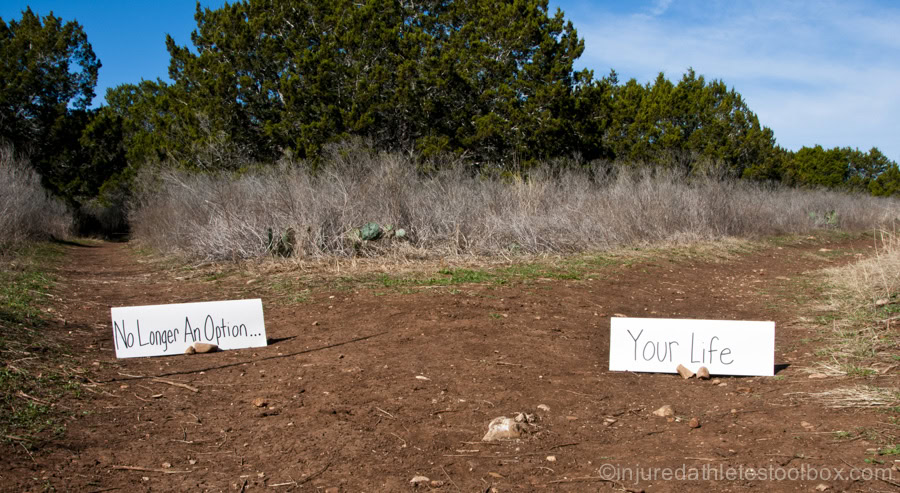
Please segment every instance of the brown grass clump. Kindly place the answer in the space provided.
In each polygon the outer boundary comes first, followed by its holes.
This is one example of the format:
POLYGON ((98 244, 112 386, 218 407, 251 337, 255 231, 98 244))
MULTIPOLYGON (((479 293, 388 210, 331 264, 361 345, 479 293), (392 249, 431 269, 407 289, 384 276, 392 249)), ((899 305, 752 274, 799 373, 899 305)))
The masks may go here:
POLYGON ((39 176, 27 163, 16 157, 12 149, 4 146, 0 151, 0 247, 4 250, 29 240, 53 238, 67 238, 71 231, 72 218, 64 204, 49 195, 41 185, 39 176))
POLYGON ((744 181, 685 176, 661 170, 596 167, 552 171, 548 168, 531 170, 527 178, 471 174, 461 162, 431 173, 420 173, 411 157, 356 148, 338 148, 312 173, 305 163, 287 162, 238 175, 195 174, 170 170, 147 172, 141 177, 131 215, 133 237, 160 251, 209 260, 260 258, 274 251, 298 258, 393 256, 420 259, 471 255, 508 258, 524 255, 563 254, 619 248, 790 233, 803 233, 822 228, 865 229, 898 216, 897 201, 831 191, 794 189, 744 181), (358 229, 369 221, 406 230, 405 238, 360 242, 358 229), (291 248, 273 248, 269 231, 274 239, 284 238, 291 248))

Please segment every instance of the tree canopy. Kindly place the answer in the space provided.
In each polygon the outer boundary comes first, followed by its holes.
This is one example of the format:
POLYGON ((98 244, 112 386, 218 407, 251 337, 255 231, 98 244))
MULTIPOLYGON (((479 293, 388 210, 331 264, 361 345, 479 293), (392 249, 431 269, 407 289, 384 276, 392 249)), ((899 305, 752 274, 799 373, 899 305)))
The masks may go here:
POLYGON ((28 153, 47 185, 54 191, 63 192, 78 172, 77 144, 81 129, 90 117, 87 111, 93 97, 100 65, 81 25, 74 21, 65 22, 51 13, 41 18, 29 8, 22 12, 22 19, 7 22, 0 18, 0 88, 0 138, 15 146, 19 151, 28 153))
POLYGON ((417 154, 424 160, 447 154, 467 160, 475 171, 487 168, 522 174, 538 162, 585 163, 599 159, 627 166, 678 167, 689 173, 717 172, 746 179, 780 181, 796 186, 825 186, 888 195, 900 192, 900 170, 877 149, 805 147, 794 153, 778 146, 773 131, 762 124, 737 89, 688 69, 676 82, 661 73, 652 82, 620 81, 616 71, 597 79, 591 70, 574 70, 585 43, 561 11, 550 12, 547 0, 240 0, 214 9, 197 6, 191 46, 180 46, 167 36, 170 82, 145 80, 108 89, 104 107, 88 110, 100 66, 80 25, 48 15, 41 19, 28 8, 19 21, 0 22, 0 61, 5 78, 0 83, 0 129, 2 137, 28 153, 52 190, 77 202, 119 185, 145 162, 165 162, 202 171, 233 170, 277 160, 284 155, 315 161, 327 144, 362 136, 377 149, 417 154))

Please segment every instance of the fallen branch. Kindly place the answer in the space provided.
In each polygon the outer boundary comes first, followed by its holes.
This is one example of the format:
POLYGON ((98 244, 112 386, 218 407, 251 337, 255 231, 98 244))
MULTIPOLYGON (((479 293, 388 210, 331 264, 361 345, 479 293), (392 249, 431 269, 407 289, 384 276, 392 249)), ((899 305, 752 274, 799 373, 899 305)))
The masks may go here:
POLYGON ((182 383, 164 379, 160 378, 153 378, 152 381, 166 384, 187 389, 195 393, 199 392, 199 389, 195 387, 182 383))
POLYGON ((136 466, 114 465, 111 469, 118 470, 140 471, 143 472, 153 472, 165 474, 179 474, 192 473, 194 470, 175 470, 171 469, 151 468, 136 466))
POLYGON ((347 345, 367 340, 387 334, 387 331, 373 334, 331 344, 289 353, 270 356, 261 358, 237 361, 216 366, 164 373, 154 377, 134 375, 130 375, 119 372, 119 374, 131 378, 127 379, 115 378, 99 382, 102 383, 109 383, 138 378, 155 378, 168 376, 193 374, 217 370, 239 366, 249 363, 259 362, 277 359, 283 359, 347 345))

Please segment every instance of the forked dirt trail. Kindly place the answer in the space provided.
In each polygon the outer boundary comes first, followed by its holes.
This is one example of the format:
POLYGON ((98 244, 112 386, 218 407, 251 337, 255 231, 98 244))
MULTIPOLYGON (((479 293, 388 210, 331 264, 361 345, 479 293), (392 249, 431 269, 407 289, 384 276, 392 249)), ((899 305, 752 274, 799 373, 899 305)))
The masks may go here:
POLYGON ((60 320, 49 329, 72 345, 75 364, 93 370, 83 399, 65 402, 75 415, 64 438, 29 457, 23 450, 4 444, 0 490, 37 491, 51 487, 61 491, 411 491, 414 475, 431 479, 417 490, 472 491, 720 491, 813 491, 822 483, 832 491, 896 491, 900 473, 887 480, 851 480, 851 472, 891 466, 863 462, 878 433, 897 433, 883 411, 828 408, 806 394, 842 386, 895 384, 896 372, 859 381, 848 378, 810 379, 806 370, 816 362, 822 329, 799 321, 799 303, 814 296, 807 273, 870 252, 871 239, 813 240, 765 248, 726 259, 645 259, 631 265, 598 267, 596 274, 580 280, 539 279, 500 285, 465 285, 404 292, 359 286, 344 290, 317 288, 303 302, 283 303, 244 278, 184 279, 144 261, 125 244, 105 243, 90 247, 70 247, 56 290, 60 320), (722 378, 718 381, 681 380, 677 375, 609 373, 609 319, 614 314, 654 317, 763 320, 776 321, 776 364, 787 366, 773 378, 722 378), (242 298, 263 297, 269 347, 200 355, 116 360, 112 347, 109 307, 242 298), (489 420, 522 412, 536 414, 533 432, 518 441, 481 443, 489 420), (762 481, 747 474, 747 468, 761 468, 796 480, 762 481), (667 404, 675 408, 676 421, 654 416, 652 411, 667 404), (847 440, 835 432, 868 430, 847 440), (700 428, 689 427, 690 418, 699 418, 700 428))

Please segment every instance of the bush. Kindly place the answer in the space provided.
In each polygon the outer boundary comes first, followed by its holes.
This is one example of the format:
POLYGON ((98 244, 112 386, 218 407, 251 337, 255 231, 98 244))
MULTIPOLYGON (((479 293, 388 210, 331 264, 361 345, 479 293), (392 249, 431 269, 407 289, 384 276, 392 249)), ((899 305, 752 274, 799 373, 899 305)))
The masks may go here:
POLYGON ((53 238, 61 239, 69 236, 73 218, 62 202, 50 196, 42 186, 39 176, 26 162, 16 157, 14 151, 8 147, 0 148, 0 247, 5 249, 26 241, 53 238))
POLYGON ((411 157, 336 146, 314 170, 305 163, 281 162, 276 166, 240 174, 199 174, 158 168, 139 177, 131 218, 133 237, 162 251, 209 259, 257 258, 271 253, 273 239, 291 232, 291 255, 304 257, 370 255, 401 249, 423 257, 461 254, 504 255, 514 252, 534 253, 582 251, 652 243, 809 232, 824 226, 851 230, 869 228, 898 216, 898 201, 822 190, 803 190, 753 182, 686 175, 647 167, 610 166, 602 164, 559 171, 549 167, 533 169, 528 177, 473 174, 460 161, 430 173, 421 173, 411 157), (389 236, 377 241, 362 242, 358 230, 370 222, 405 229, 405 242, 389 236))

